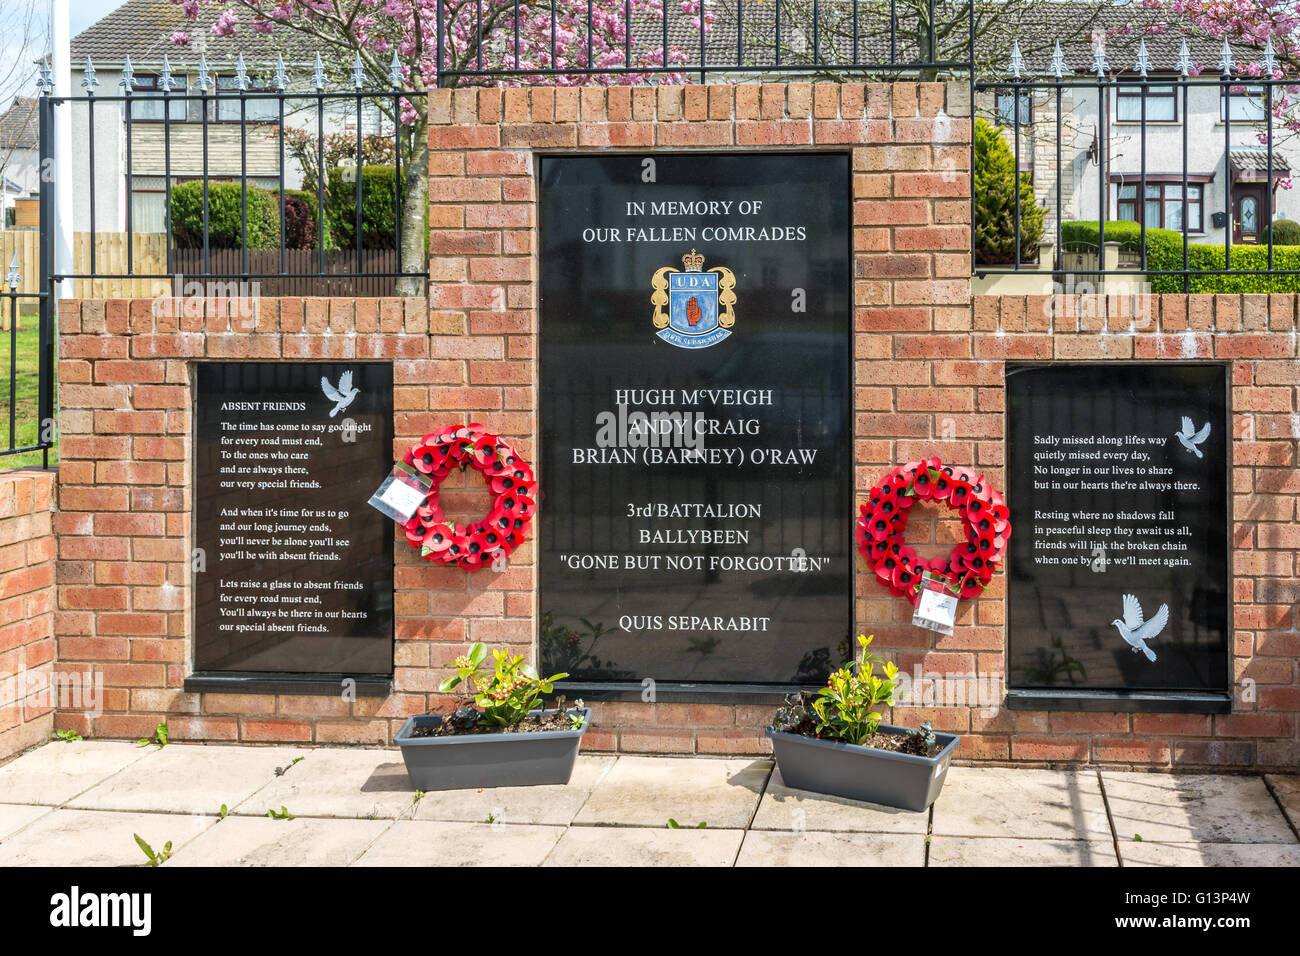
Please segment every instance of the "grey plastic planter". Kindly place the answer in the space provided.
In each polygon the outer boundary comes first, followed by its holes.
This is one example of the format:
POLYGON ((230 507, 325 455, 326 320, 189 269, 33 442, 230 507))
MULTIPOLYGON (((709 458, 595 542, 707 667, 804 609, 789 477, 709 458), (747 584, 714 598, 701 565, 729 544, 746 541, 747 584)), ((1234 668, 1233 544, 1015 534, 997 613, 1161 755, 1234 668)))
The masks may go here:
MULTIPOLYGON (((941 749, 935 757, 923 757, 775 731, 770 726, 767 730, 785 786, 913 811, 924 811, 939 795, 954 751, 960 739, 957 735, 934 732, 941 749)), ((907 733, 911 729, 881 724, 878 732, 907 733)))
POLYGON ((502 733, 413 738, 411 734, 416 727, 440 725, 442 715, 422 715, 410 717, 393 739, 401 750, 413 787, 422 791, 432 791, 507 786, 526 786, 567 783, 570 779, 582 739, 591 721, 591 708, 582 708, 584 719, 582 729, 523 733, 502 733))

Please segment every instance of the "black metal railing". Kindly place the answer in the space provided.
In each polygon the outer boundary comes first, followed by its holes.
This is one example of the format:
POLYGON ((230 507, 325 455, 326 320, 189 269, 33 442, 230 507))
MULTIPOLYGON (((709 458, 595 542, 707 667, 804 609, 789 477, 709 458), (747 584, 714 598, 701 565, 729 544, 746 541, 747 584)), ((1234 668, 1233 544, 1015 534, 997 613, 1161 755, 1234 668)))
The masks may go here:
POLYGON ((49 450, 55 445, 54 416, 53 336, 47 292, 20 292, 23 267, 16 252, 9 264, 0 293, 0 338, 7 345, 6 368, 8 377, 7 402, 1 413, 7 420, 7 444, 0 446, 0 459, 18 455, 39 454, 42 466, 49 467, 49 450))
POLYGON ((282 58, 259 74, 251 74, 241 57, 218 77, 203 57, 175 73, 165 56, 159 73, 139 77, 127 58, 116 95, 101 95, 93 63, 85 61, 80 95, 53 96, 48 68, 41 73, 42 169, 54 159, 47 130, 68 110, 73 136, 85 145, 58 161, 84 185, 85 195, 74 200, 73 232, 81 234, 70 262, 51 245, 42 283, 81 281, 100 294, 139 294, 140 283, 154 283, 154 294, 174 294, 169 285, 184 279, 234 279, 257 284, 258 294, 361 295, 422 294, 428 268, 422 216, 418 227, 405 221, 405 168, 413 156, 425 157, 422 127, 409 122, 425 92, 407 88, 395 57, 387 88, 376 88, 355 61, 349 88, 330 88, 319 54, 308 81, 293 86, 282 58), (126 181, 125 200, 106 224, 98 191, 106 181, 117 186, 126 181), (190 182, 198 184, 190 221, 176 221, 177 195, 190 182), (162 198, 161 210, 152 210, 152 223, 140 222, 135 201, 151 192, 162 198), (290 234, 298 201, 306 204, 312 228, 290 234), (371 181, 367 166, 391 166, 391 185, 371 181), (95 143, 102 122, 119 132, 102 152, 95 143), (388 205, 392 216, 369 222, 368 205, 388 205), (351 223, 336 214, 350 192, 351 223), (147 191, 137 188, 141 181, 161 180, 160 187, 147 191), (236 218, 226 184, 237 190, 236 218), (347 227, 351 237, 331 235, 330 220, 340 232, 347 227), (267 217, 267 194, 272 194, 275 217, 267 217))
POLYGON ((945 0, 678 0, 556 0, 540 3, 523 0, 476 0, 467 3, 437 3, 434 62, 440 86, 472 82, 536 84, 581 78, 613 78, 620 82, 686 82, 765 73, 788 76, 959 72, 964 78, 975 58, 976 5, 945 0))
MULTIPOLYGON (((1217 71, 1198 72, 1184 40, 1176 63, 1162 72, 1153 67, 1143 39, 1131 68, 1108 64, 1104 45, 1096 44, 1086 73, 1067 66, 1059 44, 1045 70, 1032 77, 1016 46, 1005 76, 974 81, 975 116, 993 125, 1010 148, 1022 182, 1002 238, 1014 254, 998 263, 974 248, 973 273, 978 276, 1042 272, 1142 276, 1157 291, 1237 291, 1214 277, 1271 276, 1265 292, 1300 290, 1300 254, 1276 235, 1277 187, 1289 186, 1291 173, 1280 135, 1284 121, 1277 109, 1296 80, 1284 77, 1268 43, 1258 64, 1237 65, 1233 57, 1242 54, 1223 42, 1217 71), (1052 246, 1049 262, 1040 263, 1034 249, 1036 234, 1052 246), (1026 208, 1024 182, 1031 184, 1035 209, 1026 208)), ((976 197, 974 213, 976 231, 994 225, 976 197)), ((1287 204, 1300 211, 1300 200, 1287 204)))

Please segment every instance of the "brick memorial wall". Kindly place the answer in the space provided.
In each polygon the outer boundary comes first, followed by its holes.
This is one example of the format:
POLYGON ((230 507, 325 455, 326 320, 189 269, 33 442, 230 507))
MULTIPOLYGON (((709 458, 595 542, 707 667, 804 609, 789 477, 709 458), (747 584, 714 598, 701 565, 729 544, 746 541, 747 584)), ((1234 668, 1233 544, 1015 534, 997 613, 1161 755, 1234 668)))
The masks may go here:
MULTIPOLYGON (((1232 657, 1235 680, 1249 680, 1257 692, 1224 715, 1020 711, 974 706, 894 708, 893 721, 912 725, 923 719, 964 736, 958 759, 1025 763, 1088 762, 1166 767, 1283 766, 1300 763, 1296 551, 1300 544, 1295 426, 1299 385, 1295 296, 1157 296, 1145 312, 1120 297, 971 297, 969 277, 969 105, 962 84, 787 84, 774 85, 436 91, 431 95, 430 300, 263 299, 249 329, 233 328, 221 302, 73 301, 60 306, 61 469, 58 502, 58 659, 103 673, 106 703, 102 717, 62 711, 57 723, 103 737, 142 737, 164 718, 177 739, 387 744, 406 715, 446 705, 435 691, 448 663, 476 639, 532 653, 538 628, 534 541, 516 551, 506 572, 467 574, 422 563, 404 541, 395 542, 395 680, 389 698, 183 692, 190 656, 190 363, 196 360, 392 359, 396 452, 442 423, 478 420, 536 461, 538 437, 537 155, 544 152, 786 149, 851 151, 853 186, 855 493, 858 499, 893 465, 931 454, 974 466, 1005 488, 1004 366, 1007 361, 1212 361, 1231 365, 1232 657)), ((1005 672, 1005 575, 977 600, 963 602, 951 637, 910 626, 911 607, 885 593, 860 561, 855 572, 855 625, 905 671, 994 674, 1005 672)), ((771 706, 701 697, 697 702, 597 701, 588 749, 711 754, 764 753, 771 706)), ((957 526, 937 514, 908 526, 909 541, 943 549, 957 526)), ((483 492, 465 484, 443 498, 466 516, 482 510, 483 492)))

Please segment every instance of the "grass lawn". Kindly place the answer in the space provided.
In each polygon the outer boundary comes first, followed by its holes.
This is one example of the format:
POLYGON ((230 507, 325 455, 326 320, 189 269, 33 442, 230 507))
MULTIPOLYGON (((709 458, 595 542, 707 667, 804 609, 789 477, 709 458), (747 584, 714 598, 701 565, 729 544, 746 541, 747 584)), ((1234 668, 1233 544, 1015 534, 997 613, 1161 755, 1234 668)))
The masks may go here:
MULTIPOLYGON (((38 318, 34 315, 20 316, 16 342, 16 377, 14 387, 14 428, 13 447, 22 447, 37 443, 39 431, 37 392, 38 388, 38 318)), ((11 397, 8 385, 10 364, 11 334, 8 329, 0 329, 0 450, 10 447, 9 420, 11 397)), ((24 454, 0 456, 0 470, 42 464, 41 452, 30 452, 24 454)), ((57 464, 57 445, 49 451, 49 465, 57 464)))

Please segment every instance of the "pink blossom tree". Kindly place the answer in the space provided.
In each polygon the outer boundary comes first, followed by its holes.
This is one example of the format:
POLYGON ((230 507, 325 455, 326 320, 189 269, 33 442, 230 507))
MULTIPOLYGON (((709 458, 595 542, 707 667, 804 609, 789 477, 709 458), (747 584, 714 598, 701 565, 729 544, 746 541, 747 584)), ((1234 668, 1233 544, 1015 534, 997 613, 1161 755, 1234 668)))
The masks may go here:
MULTIPOLYGON (((586 2, 535 0, 172 0, 195 26, 172 33, 173 43, 189 46, 195 33, 206 28, 215 36, 232 37, 245 30, 281 38, 287 50, 318 51, 334 77, 346 80, 358 56, 370 91, 389 90, 395 78, 393 62, 400 74, 399 91, 422 94, 433 87, 492 82, 501 85, 546 85, 682 83, 686 77, 672 69, 687 63, 687 53, 661 42, 665 3, 680 3, 682 22, 707 33, 713 21, 706 0, 591 0, 589 22, 586 2), (511 76, 487 78, 465 75, 494 70, 515 71, 511 76)), ((428 188, 428 130, 427 97, 420 95, 400 100, 400 111, 383 97, 376 103, 399 126, 403 169, 403 237, 401 253, 402 271, 423 271, 425 222, 428 188)), ((420 291, 409 282, 400 291, 406 294, 420 291)))

